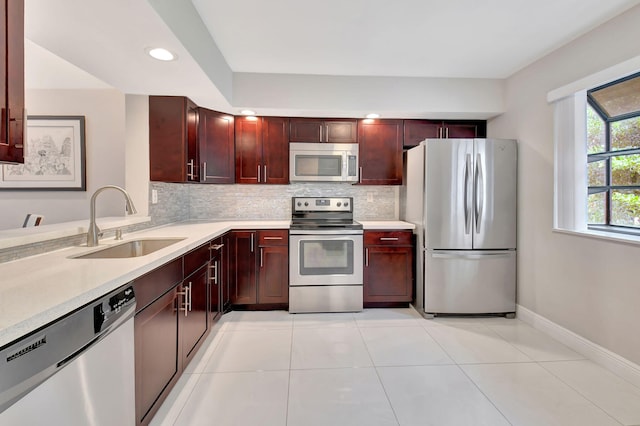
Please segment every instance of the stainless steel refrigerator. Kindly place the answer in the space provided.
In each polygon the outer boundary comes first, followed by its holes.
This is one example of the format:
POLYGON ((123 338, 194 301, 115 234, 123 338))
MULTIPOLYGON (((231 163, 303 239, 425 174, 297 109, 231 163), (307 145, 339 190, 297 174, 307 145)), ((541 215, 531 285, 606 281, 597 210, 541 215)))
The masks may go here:
POLYGON ((405 153, 405 181, 401 191, 401 218, 416 225, 417 242, 416 277, 416 308, 425 315, 449 314, 506 314, 510 316, 515 312, 516 282, 517 152, 516 140, 480 139, 428 139, 405 153))

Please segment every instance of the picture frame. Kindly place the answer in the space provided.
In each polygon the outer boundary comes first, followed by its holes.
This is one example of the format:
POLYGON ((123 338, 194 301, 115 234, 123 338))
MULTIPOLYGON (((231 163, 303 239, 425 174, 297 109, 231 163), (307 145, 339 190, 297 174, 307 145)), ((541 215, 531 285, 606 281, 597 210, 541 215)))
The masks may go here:
POLYGON ((85 134, 85 116, 41 116, 28 116, 26 130, 24 137, 24 164, 3 164, 0 171, 0 190, 15 190, 26 191, 30 190, 47 191, 86 191, 86 157, 85 134))

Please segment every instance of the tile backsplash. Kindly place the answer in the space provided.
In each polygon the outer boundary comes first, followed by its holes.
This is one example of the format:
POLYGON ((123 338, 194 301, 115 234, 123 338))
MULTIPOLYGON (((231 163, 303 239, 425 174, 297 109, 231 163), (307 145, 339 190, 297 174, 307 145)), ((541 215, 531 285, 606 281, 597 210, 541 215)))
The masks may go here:
POLYGON ((398 186, 361 186, 339 183, 300 183, 285 185, 218 185, 174 184, 151 182, 150 189, 158 191, 158 204, 150 204, 150 214, 154 225, 190 219, 195 220, 246 220, 255 219, 288 220, 291 216, 291 198, 295 196, 345 196, 354 198, 354 215, 357 220, 393 220, 398 218, 398 186))

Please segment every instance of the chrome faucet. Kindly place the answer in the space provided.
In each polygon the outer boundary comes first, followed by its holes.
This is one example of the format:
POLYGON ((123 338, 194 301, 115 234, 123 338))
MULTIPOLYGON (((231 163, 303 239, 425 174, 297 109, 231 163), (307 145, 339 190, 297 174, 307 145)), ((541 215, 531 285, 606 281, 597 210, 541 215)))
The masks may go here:
POLYGON ((103 235, 96 224, 96 212, 95 214, 96 199, 98 194, 107 189, 114 189, 119 191, 124 195, 126 203, 126 210, 128 214, 135 214, 137 211, 128 193, 123 188, 113 185, 107 185, 96 190, 92 196, 90 202, 90 221, 87 236, 87 247, 98 246, 99 237, 103 235))

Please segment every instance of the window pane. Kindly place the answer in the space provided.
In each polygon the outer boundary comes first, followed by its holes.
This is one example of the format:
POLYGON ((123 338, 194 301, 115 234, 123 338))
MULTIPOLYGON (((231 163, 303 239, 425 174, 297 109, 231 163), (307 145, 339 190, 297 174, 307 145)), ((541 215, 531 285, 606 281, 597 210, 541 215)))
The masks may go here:
POLYGON ((634 117, 629 119, 617 121, 611 123, 611 151, 626 149, 640 148, 640 117, 634 117))
POLYGON ((612 170, 612 185, 617 186, 631 186, 640 185, 640 155, 628 155, 626 156, 617 156, 611 158, 612 170))
POLYGON ((603 152, 606 150, 605 122, 601 118, 590 105, 587 105, 587 142, 588 154, 603 152))
POLYGON ((612 194, 611 219, 611 225, 617 225, 635 227, 640 228, 640 190, 614 190, 612 194))
POLYGON ((588 186, 602 186, 606 185, 606 165, 607 159, 599 161, 588 163, 588 186))
POLYGON ((601 109, 611 118, 626 114, 640 111, 640 75, 636 77, 624 80, 617 83, 606 86, 600 89, 589 91, 589 95, 595 100, 601 109))
POLYGON ((602 193, 592 194, 588 196, 588 224, 605 224, 606 216, 606 200, 607 192, 600 192, 602 193))

